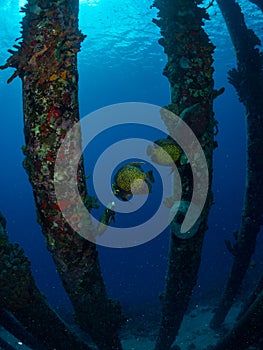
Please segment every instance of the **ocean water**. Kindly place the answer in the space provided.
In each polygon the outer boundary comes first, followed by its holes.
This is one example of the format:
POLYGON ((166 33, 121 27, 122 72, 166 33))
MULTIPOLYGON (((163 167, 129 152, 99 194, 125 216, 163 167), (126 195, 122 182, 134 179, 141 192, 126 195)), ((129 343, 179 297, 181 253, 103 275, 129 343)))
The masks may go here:
MULTIPOLYGON (((152 23, 152 18, 156 17, 156 10, 150 8, 152 0, 80 0, 80 27, 83 33, 87 35, 79 55, 79 92, 80 114, 82 118, 98 109, 119 103, 132 102, 146 103, 163 106, 169 103, 169 81, 161 74, 167 60, 162 48, 158 43, 160 36, 158 27, 152 23)), ((239 228, 245 185, 246 136, 244 109, 233 87, 227 82, 227 71, 236 65, 234 51, 220 12, 215 5, 209 9, 212 20, 205 23, 205 28, 216 48, 214 56, 215 78, 215 88, 225 87, 225 93, 217 98, 214 105, 215 117, 219 124, 219 132, 216 138, 219 146, 214 153, 213 189, 215 202, 210 212, 198 282, 193 294, 192 305, 210 305, 218 300, 231 265, 232 257, 225 247, 224 239, 232 239, 232 233, 239 228)), ((20 147, 24 144, 21 87, 20 79, 16 79, 9 85, 5 84, 13 70, 0 71, 1 131, 0 145, 1 155, 0 189, 0 208, 7 220, 7 227, 10 240, 19 243, 32 263, 32 271, 38 285, 52 306, 63 315, 70 311, 71 307, 55 269, 54 264, 46 248, 36 217, 31 188, 22 165, 23 155, 20 147)), ((103 275, 109 295, 120 300, 124 310, 146 316, 150 309, 159 309, 159 293, 164 289, 169 241, 169 230, 167 229, 149 242, 138 246, 122 249, 98 246, 103 275)), ((4 63, 9 54, 7 52, 19 35, 20 7, 25 2, 21 0, 8 0, 0 4, 2 17, 0 23, 0 64, 4 63)), ((243 0, 241 4, 249 27, 253 29, 262 39, 263 16, 255 6, 247 1, 243 0)), ((91 150, 85 152, 85 167, 87 175, 92 175, 94 166, 100 155, 104 150, 100 139, 92 145, 91 150)), ((254 259, 256 264, 246 278, 245 285, 250 289, 262 269, 262 249, 263 241, 260 237, 254 259)), ((126 129, 118 128, 104 136, 105 148, 117 140, 125 138, 126 129)), ((160 180, 155 173, 157 180, 150 195, 153 203, 161 196, 158 187, 160 180)), ((119 225, 124 224, 121 216, 115 215, 119 225)), ((105 174, 105 181, 111 181, 113 174, 105 174)), ((138 130, 128 129, 133 138, 138 130)), ((154 139, 156 135, 152 132, 147 136, 154 139)), ((88 178, 87 184, 91 186, 91 194, 94 190, 88 178)), ((143 137, 143 131, 138 136, 143 137)))

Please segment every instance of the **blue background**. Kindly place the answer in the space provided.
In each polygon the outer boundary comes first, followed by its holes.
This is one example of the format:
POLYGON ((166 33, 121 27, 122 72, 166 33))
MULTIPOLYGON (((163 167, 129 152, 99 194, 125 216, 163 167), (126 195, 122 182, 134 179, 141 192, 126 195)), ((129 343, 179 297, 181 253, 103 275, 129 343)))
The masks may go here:
MULTIPOLYGON (((167 79, 161 74, 166 61, 162 46, 158 46, 159 30, 151 21, 156 15, 156 10, 150 9, 151 1, 145 0, 135 1, 119 0, 80 1, 80 28, 87 36, 79 56, 79 91, 80 113, 82 117, 99 108, 119 102, 144 102, 162 106, 169 103, 169 87, 167 79)), ((216 99, 214 104, 215 116, 219 123, 219 133, 216 137, 219 146, 214 153, 213 189, 215 204, 211 209, 204 247, 199 280, 194 292, 194 300, 205 300, 218 295, 222 287, 230 267, 232 259, 224 244, 224 238, 232 239, 232 233, 239 228, 245 181, 246 130, 244 110, 233 88, 227 81, 227 71, 235 65, 235 57, 225 26, 218 10, 214 5, 210 11, 212 20, 204 26, 216 47, 215 56, 215 88, 225 87, 225 93, 216 99)), ((7 220, 10 240, 18 242, 24 249, 32 264, 32 271, 39 287, 53 306, 59 310, 69 308, 68 300, 57 274, 52 260, 45 247, 45 242, 37 223, 31 188, 22 165, 23 157, 21 147, 24 143, 21 92, 21 82, 17 78, 9 85, 5 84, 13 70, 0 71, 1 139, 0 208, 7 220)), ((151 304, 159 304, 158 296, 164 287, 169 237, 167 230, 153 240, 139 247, 124 249, 99 248, 102 269, 108 291, 110 295, 121 300, 124 307, 129 306, 143 308, 151 304)), ((2 16, 0 27, 0 56, 1 64, 9 57, 7 51, 14 43, 15 38, 19 36, 19 23, 21 16, 18 11, 22 1, 8 1, 0 5, 2 16)), ((262 19, 257 15, 256 8, 244 1, 248 24, 262 36, 262 19)), ((259 253, 263 246, 262 237, 259 241, 255 258, 257 263, 254 269, 249 271, 246 283, 250 288, 254 279, 262 269, 259 253)), ((92 171, 92 166, 86 162, 87 175, 92 171)))

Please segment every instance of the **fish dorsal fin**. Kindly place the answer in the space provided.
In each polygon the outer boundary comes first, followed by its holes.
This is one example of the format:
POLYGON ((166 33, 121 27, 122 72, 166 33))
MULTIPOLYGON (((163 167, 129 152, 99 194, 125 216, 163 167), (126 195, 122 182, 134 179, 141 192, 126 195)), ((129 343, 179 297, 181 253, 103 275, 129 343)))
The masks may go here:
POLYGON ((132 166, 136 167, 140 169, 142 169, 141 164, 145 164, 146 163, 142 161, 140 162, 132 162, 126 165, 131 166, 132 166))

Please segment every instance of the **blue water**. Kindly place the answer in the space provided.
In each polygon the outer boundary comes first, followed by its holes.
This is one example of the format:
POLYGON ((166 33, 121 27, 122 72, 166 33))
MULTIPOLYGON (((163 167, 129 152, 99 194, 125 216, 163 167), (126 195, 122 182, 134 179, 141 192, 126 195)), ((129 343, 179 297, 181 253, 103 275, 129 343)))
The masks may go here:
MULTIPOLYGON (((102 107, 121 102, 144 102, 162 106, 169 103, 169 85, 162 73, 166 60, 162 47, 157 42, 160 36, 158 29, 150 20, 157 14, 155 10, 150 9, 151 1, 147 0, 134 1, 120 0, 82 0, 80 4, 80 27, 87 36, 79 56, 79 97, 81 117, 102 107)), ((219 123, 219 133, 216 137, 219 146, 214 153, 214 167, 213 188, 215 204, 211 210, 198 283, 194 293, 194 298, 205 298, 220 292, 230 267, 232 259, 224 244, 224 238, 232 239, 232 232, 239 228, 245 181, 245 122, 244 111, 232 86, 227 81, 227 71, 235 65, 234 53, 221 17, 217 9, 211 8, 212 21, 206 25, 207 31, 217 48, 215 52, 215 88, 225 87, 226 92, 215 100, 215 117, 219 123)), ((39 287, 53 306, 59 309, 70 309, 67 297, 63 289, 37 223, 31 188, 22 165, 23 157, 21 147, 24 143, 21 95, 21 83, 18 78, 10 85, 6 85, 7 78, 12 74, 12 70, 0 72, 1 139, 0 208, 7 220, 10 240, 18 242, 24 249, 32 263, 32 271, 39 287)), ((147 304, 159 304, 158 296, 164 287, 169 237, 168 229, 155 239, 141 246, 124 249, 116 249, 99 247, 100 260, 105 281, 109 295, 120 300, 124 306, 131 305, 139 308, 147 304)), ((18 7, 24 3, 17 0, 0 3, 0 9, 3 16, 0 23, 0 59, 3 64, 8 56, 7 49, 14 45, 14 39, 19 36, 19 20, 18 7)), ((262 24, 255 15, 255 8, 247 4, 248 23, 262 35, 262 24)), ((257 264, 250 276, 256 276, 262 269, 259 251, 255 257, 257 264)), ((92 171, 92 162, 85 164, 88 174, 92 171)), ((158 190, 153 188, 152 196, 158 196, 158 190)), ((117 129, 115 137, 121 136, 122 131, 117 129)), ((263 244, 261 239, 258 250, 263 244)))

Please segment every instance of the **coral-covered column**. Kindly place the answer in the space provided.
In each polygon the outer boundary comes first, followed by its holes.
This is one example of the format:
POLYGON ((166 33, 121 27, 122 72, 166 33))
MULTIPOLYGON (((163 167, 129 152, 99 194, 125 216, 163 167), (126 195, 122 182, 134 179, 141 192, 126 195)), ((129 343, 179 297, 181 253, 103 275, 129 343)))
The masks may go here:
MULTIPOLYGON (((95 245, 84 239, 67 224, 60 210, 60 206, 67 207, 72 206, 72 198, 68 198, 65 191, 65 201, 57 202, 54 186, 54 167, 58 150, 67 132, 79 121, 77 55, 84 37, 78 29, 78 0, 29 0, 28 4, 22 10, 25 14, 22 23, 22 42, 14 47, 18 50, 9 50, 12 54, 5 67, 15 67, 16 71, 9 81, 18 76, 22 79, 23 91, 24 124, 25 144, 23 150, 25 155, 24 166, 28 174, 33 190, 37 211, 38 221, 46 238, 47 246, 53 257, 58 271, 75 310, 76 320, 83 329, 89 333, 100 350, 121 349, 117 333, 122 321, 119 303, 108 299, 100 270, 97 251, 95 245)), ((77 178, 79 193, 83 201, 91 209, 90 205, 91 201, 87 194, 82 159, 79 165, 77 178)), ((75 137, 70 153, 78 152, 81 145, 81 134, 75 137)), ((70 186, 75 179, 70 178, 64 173, 65 186, 70 186)), ((80 221, 79 212, 74 212, 71 220, 80 221)), ((92 234, 92 227, 91 222, 87 222, 87 234, 92 234)))
MULTIPOLYGON (((162 308, 162 314, 159 333, 155 350, 169 350, 178 332, 190 299, 193 288, 196 284, 201 255, 204 234, 207 228, 207 219, 212 200, 211 184, 212 176, 212 158, 214 145, 214 133, 215 121, 213 115, 213 99, 218 93, 214 91, 213 70, 212 64, 213 62, 212 55, 214 47, 209 40, 202 27, 204 19, 209 19, 205 10, 197 6, 197 1, 191 0, 155 0, 154 5, 159 11, 158 15, 159 19, 154 21, 160 27, 162 36, 159 41, 168 57, 168 62, 164 70, 164 74, 169 80, 171 92, 171 104, 165 107, 182 118, 191 128, 197 137, 203 149, 206 158, 209 175, 209 186, 206 204, 198 221, 198 226, 192 238, 184 239, 178 237, 178 231, 179 223, 172 222, 168 269, 166 277, 166 289, 161 296, 162 308)), ((182 199, 186 202, 190 203, 193 189, 191 170, 191 166, 187 164, 179 168, 182 184, 182 199)), ((172 121, 162 116, 168 128, 170 135, 174 134, 172 121)), ((196 152, 196 159, 200 156, 196 152)))
POLYGON ((220 340, 215 346, 209 347, 209 350, 231 350, 235 349, 244 350, 252 348, 258 349, 262 349, 262 330, 263 308, 263 290, 261 292, 252 304, 237 323, 234 325, 233 329, 220 340))
POLYGON ((263 66, 262 55, 257 47, 261 44, 259 39, 252 30, 248 29, 239 5, 233 0, 217 0, 219 6, 225 19, 235 50, 237 59, 237 69, 233 69, 229 71, 229 80, 236 89, 240 100, 244 105, 246 110, 247 144, 246 184, 244 201, 240 229, 235 238, 236 241, 231 250, 234 256, 233 264, 219 304, 215 311, 214 317, 211 322, 211 326, 215 328, 221 325, 232 305, 241 287, 243 279, 249 266, 250 260, 254 252, 256 244, 256 240, 262 226, 263 204, 263 144, 262 140, 263 126, 263 77, 262 70, 263 66))
POLYGON ((70 349, 90 350, 90 348, 83 343, 72 333, 54 311, 50 307, 44 297, 36 286, 30 270, 30 263, 24 254, 23 250, 16 244, 11 244, 8 239, 5 220, 0 212, 0 305, 12 313, 21 323, 29 333, 31 333, 46 348, 52 350, 55 348, 59 350, 70 349))

